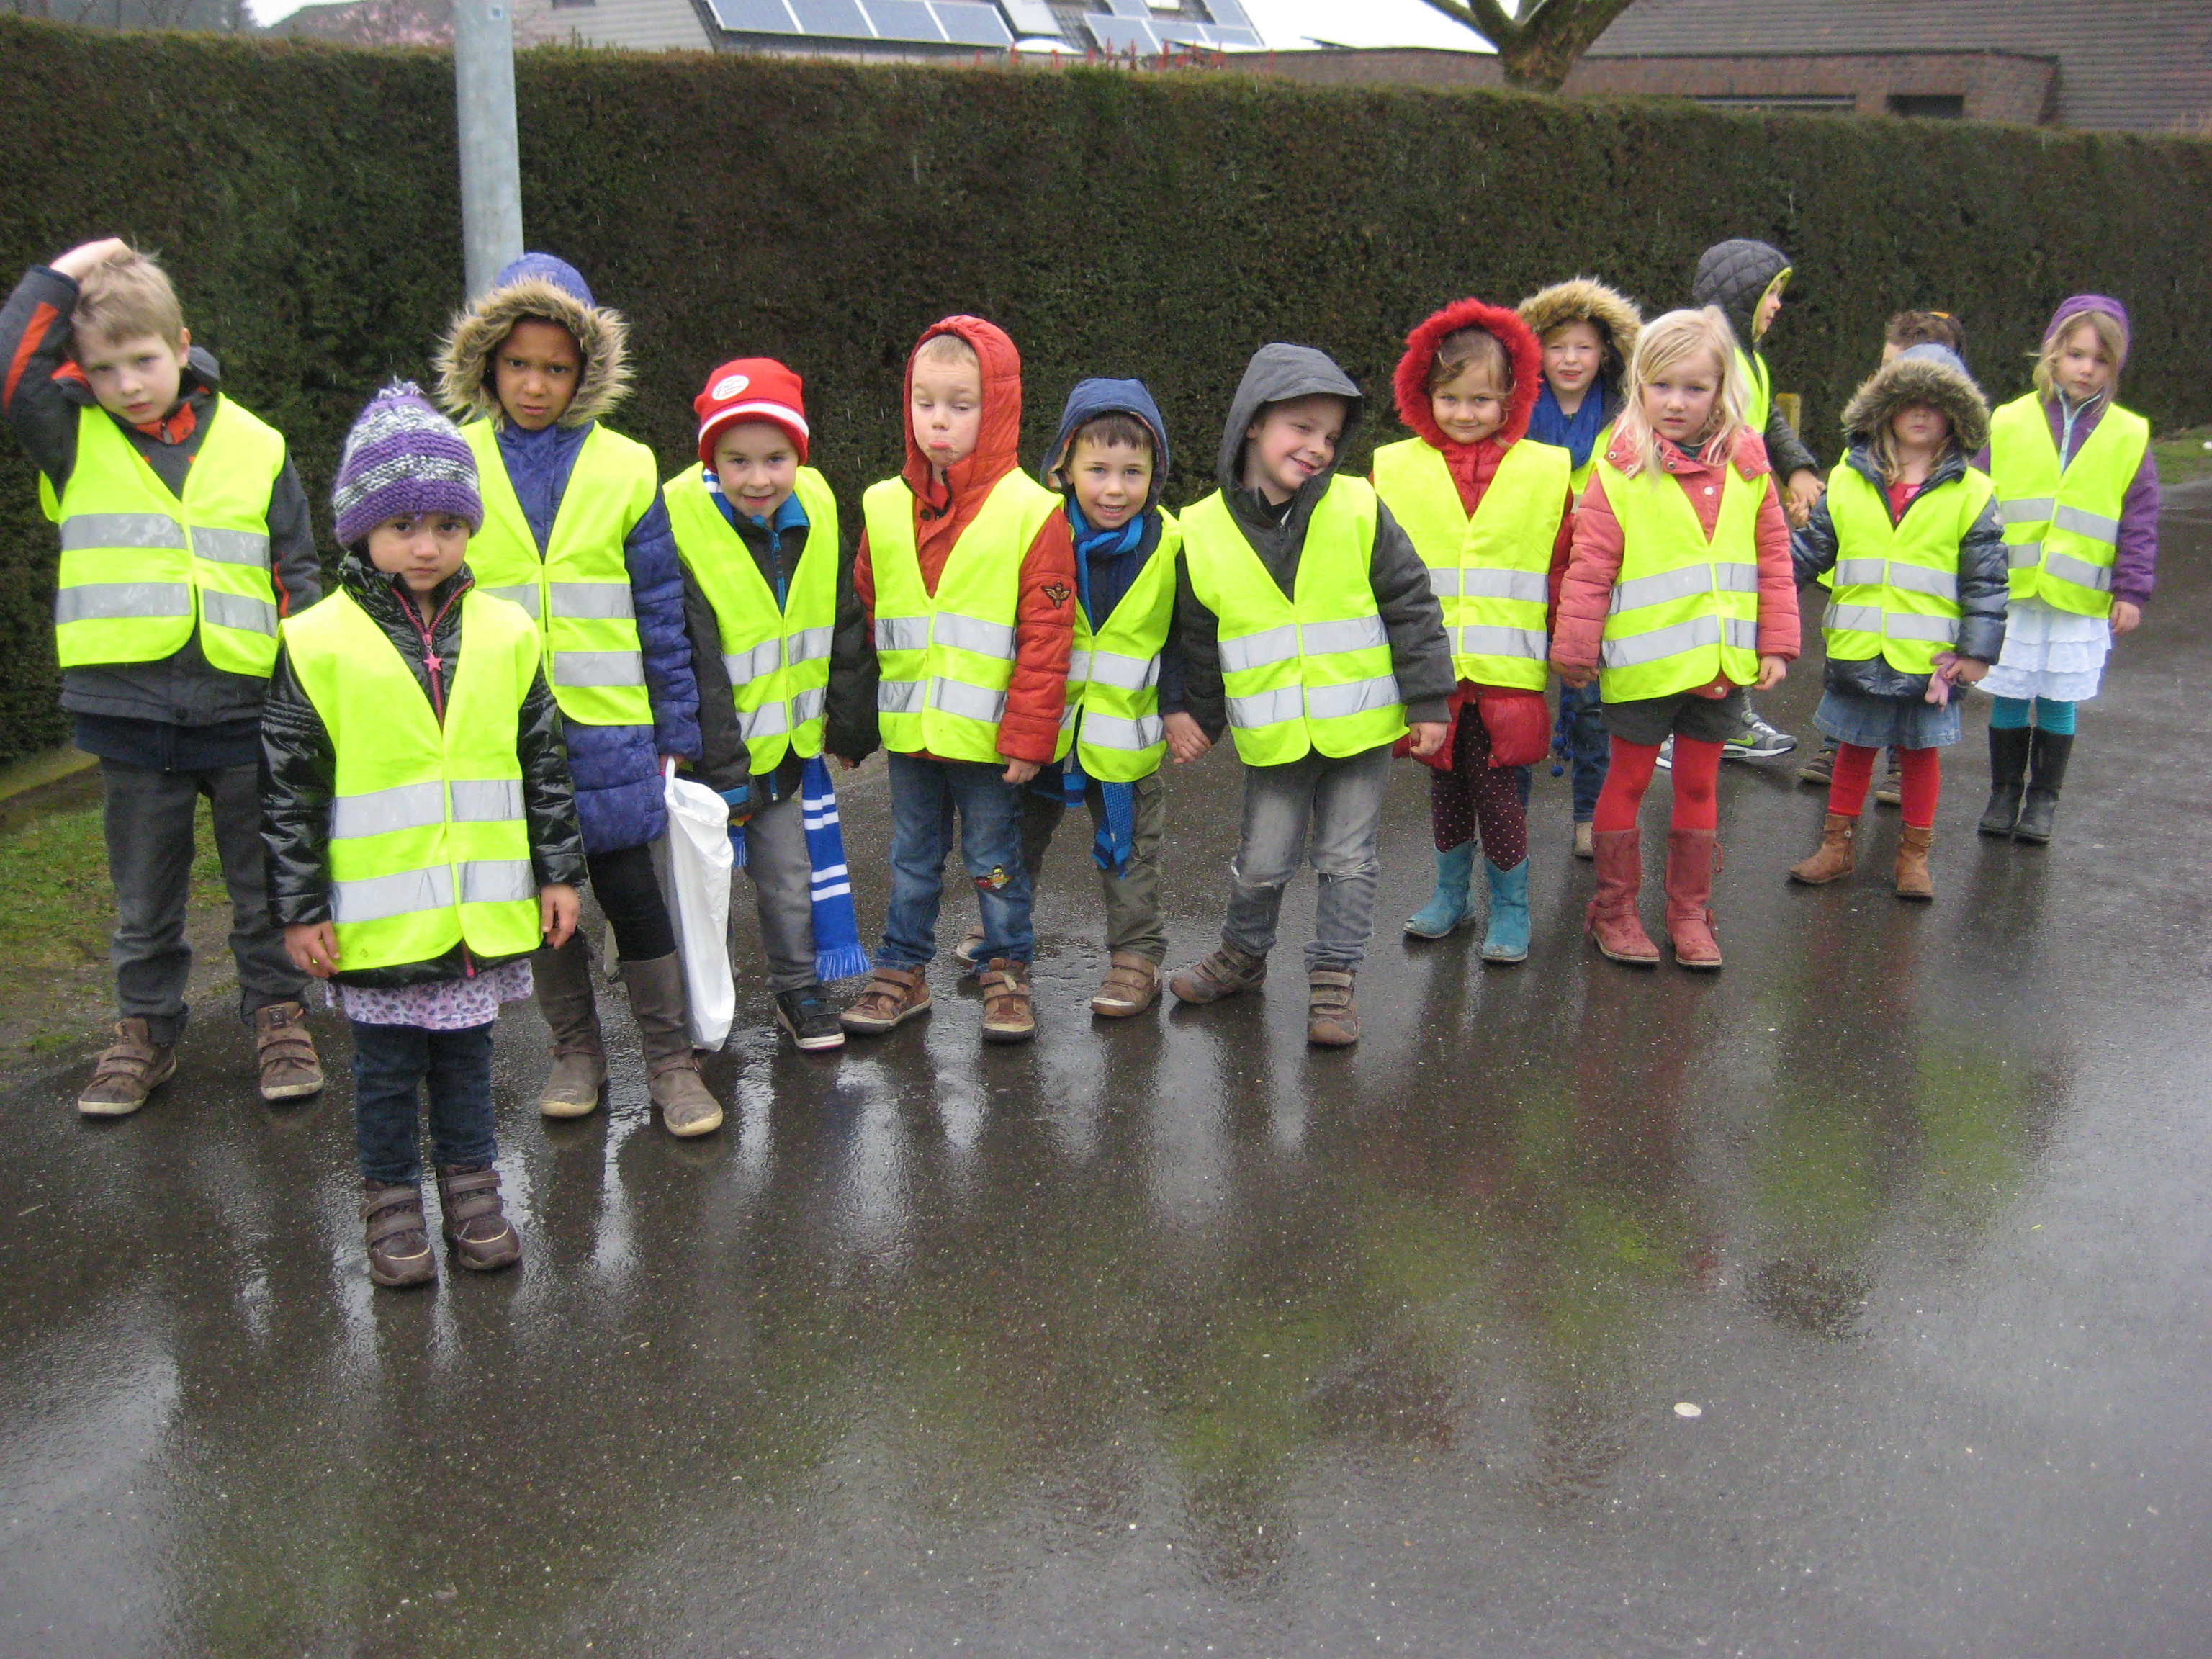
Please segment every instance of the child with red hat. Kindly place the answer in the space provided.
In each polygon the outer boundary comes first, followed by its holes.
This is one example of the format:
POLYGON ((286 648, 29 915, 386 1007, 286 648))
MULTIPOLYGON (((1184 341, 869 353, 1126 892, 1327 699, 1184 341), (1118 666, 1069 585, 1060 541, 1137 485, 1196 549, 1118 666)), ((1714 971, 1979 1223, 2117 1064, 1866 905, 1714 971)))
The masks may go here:
POLYGON ((826 861, 816 854, 836 842, 835 793, 820 757, 828 751, 852 768, 878 745, 873 658, 853 580, 853 553, 842 545, 836 500, 821 473, 805 465, 811 436, 800 377, 779 362, 738 358, 715 369, 696 399, 699 465, 665 482, 664 493, 685 575, 685 617, 700 691, 701 755, 693 773, 729 802, 733 833, 750 874, 777 1023, 802 1049, 836 1048, 845 1038, 836 1012, 821 994, 821 981, 866 971, 866 958, 858 944, 841 852, 826 861))

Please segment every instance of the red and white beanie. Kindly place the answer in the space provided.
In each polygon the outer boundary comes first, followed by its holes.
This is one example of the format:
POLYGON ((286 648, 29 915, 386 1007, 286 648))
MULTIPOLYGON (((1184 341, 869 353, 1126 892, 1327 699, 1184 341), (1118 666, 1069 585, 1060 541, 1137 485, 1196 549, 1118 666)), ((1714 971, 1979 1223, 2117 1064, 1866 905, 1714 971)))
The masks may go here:
POLYGON ((806 460, 810 430, 804 411, 802 380, 793 372, 774 359, 734 359, 714 370, 693 404, 699 417, 698 449, 701 462, 712 465, 714 440, 721 429, 743 420, 765 420, 781 427, 793 440, 801 464, 806 460))

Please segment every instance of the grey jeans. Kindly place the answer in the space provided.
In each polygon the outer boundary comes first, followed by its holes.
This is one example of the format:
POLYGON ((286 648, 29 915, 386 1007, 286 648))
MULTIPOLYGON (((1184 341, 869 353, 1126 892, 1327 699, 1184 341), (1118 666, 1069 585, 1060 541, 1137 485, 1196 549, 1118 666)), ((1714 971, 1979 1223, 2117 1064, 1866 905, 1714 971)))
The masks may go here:
POLYGON ((302 1000, 307 981, 289 961, 267 901, 256 765, 245 765, 206 771, 167 771, 102 760, 105 836, 118 917, 111 947, 119 1018, 146 1018, 155 1043, 174 1043, 187 1018, 185 991, 192 959, 185 929, 194 853, 194 812, 202 795, 210 800, 213 834, 233 911, 229 943, 237 965, 242 1014, 247 1017, 267 1005, 302 1000))
POLYGON ((769 988, 775 993, 816 984, 815 944, 811 922, 811 864, 805 833, 801 790, 796 789, 761 810, 744 824, 747 874, 752 881, 763 951, 767 960, 769 988))
POLYGON ((1306 946, 1306 966, 1352 969, 1361 963, 1370 938, 1379 875, 1379 833, 1390 764, 1389 744, 1334 760, 1315 752, 1286 765, 1247 768, 1243 823, 1223 932, 1224 940, 1254 955, 1265 955, 1274 944, 1283 890, 1307 853, 1319 880, 1315 939, 1306 946))
MULTIPOLYGON (((1146 957, 1157 964, 1165 957, 1166 942, 1161 912, 1158 853, 1164 830, 1165 787, 1158 772, 1133 782, 1133 818, 1131 852, 1122 873, 1097 868, 1087 842, 1080 853, 1080 862, 1097 873, 1106 919, 1106 942, 1109 952, 1130 952, 1146 957)), ((1065 802, 1024 787, 1021 831, 1023 860, 1034 884, 1040 872, 1047 849, 1066 812, 1065 802)), ((1105 811, 1099 781, 1090 780, 1084 797, 1094 830, 1103 824, 1105 811)))

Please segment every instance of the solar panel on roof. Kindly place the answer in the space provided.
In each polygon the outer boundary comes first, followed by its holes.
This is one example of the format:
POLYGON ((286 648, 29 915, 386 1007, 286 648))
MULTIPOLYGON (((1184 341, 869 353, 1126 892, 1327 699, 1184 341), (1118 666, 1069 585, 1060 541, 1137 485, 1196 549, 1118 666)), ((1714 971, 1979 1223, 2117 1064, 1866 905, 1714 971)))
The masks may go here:
POLYGON ((1156 54, 1160 46, 1148 21, 1085 14, 1085 21, 1103 50, 1110 54, 1120 55, 1133 50, 1140 56, 1156 54))
POLYGON ((1160 17, 1154 20, 1153 31, 1163 43, 1206 47, 1212 44, 1213 32, 1210 26, 1182 18, 1160 17))
POLYGON ((1252 27, 1250 21, 1237 0, 1204 0, 1206 9, 1216 24, 1248 31, 1252 27))
POLYGON ((947 40, 958 44, 988 47, 1009 46, 1013 39, 995 7, 967 0, 931 0, 931 4, 947 40))
POLYGON ((863 0, 864 7, 880 38, 895 41, 942 42, 945 37, 927 5, 921 0, 863 0))
POLYGON ((1012 21, 1017 35, 1023 37, 1060 37, 1064 31, 1046 0, 1002 0, 1002 9, 1012 21))
POLYGON ((1216 27, 1213 32, 1216 45, 1223 46, 1256 49, 1264 44, 1254 31, 1243 28, 1216 27))
POLYGON ((803 33, 846 39, 866 40, 872 38, 873 32, 856 0, 787 0, 803 33))
POLYGON ((711 0, 712 8, 720 26, 733 32, 787 33, 802 33, 794 22, 782 0, 711 0))
POLYGON ((1124 18, 1149 20, 1150 9, 1146 0, 1108 0, 1109 11, 1114 15, 1124 18))

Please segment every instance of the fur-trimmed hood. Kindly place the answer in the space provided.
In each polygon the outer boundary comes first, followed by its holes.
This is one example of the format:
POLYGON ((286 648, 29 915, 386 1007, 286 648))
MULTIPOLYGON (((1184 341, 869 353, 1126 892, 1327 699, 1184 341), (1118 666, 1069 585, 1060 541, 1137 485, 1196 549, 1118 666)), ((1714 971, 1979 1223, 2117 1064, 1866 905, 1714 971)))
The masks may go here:
POLYGON ((1577 276, 1542 289, 1521 301, 1516 311, 1540 343, 1553 331, 1570 322, 1587 322, 1597 329, 1608 351, 1598 379, 1616 386, 1624 380, 1643 325, 1637 304, 1618 291, 1596 279, 1577 276))
POLYGON ((1504 449, 1524 436, 1541 384, 1541 347, 1534 333, 1516 312, 1469 297, 1445 307, 1413 328, 1394 376, 1394 397, 1401 422, 1431 447, 1443 450, 1455 447, 1435 422, 1427 377, 1443 340, 1463 329, 1474 328, 1489 333, 1504 347, 1514 380, 1503 423, 1487 441, 1504 449))
POLYGON ((1941 346, 1916 346, 1884 366, 1856 391, 1845 407, 1843 423, 1846 436, 1856 444, 1870 440, 1899 410, 1917 404, 1940 410, 1948 421, 1954 442, 1966 456, 1978 453, 1988 441, 1990 414, 1987 400, 1959 358, 1941 346))
POLYGON ((627 355, 628 323, 617 312, 596 305, 582 278, 562 262, 543 254, 529 254, 507 269, 489 291, 453 318, 434 358, 441 401, 458 421, 481 416, 504 423, 492 376, 493 355, 519 322, 533 319, 550 322, 566 329, 579 346, 582 364, 576 392, 557 424, 576 428, 606 416, 627 397, 631 382, 627 355))

